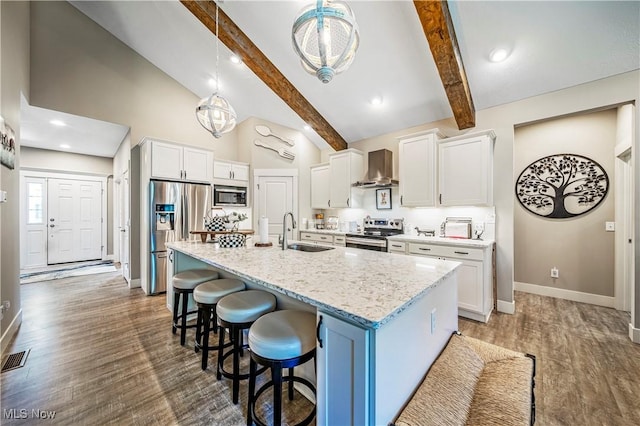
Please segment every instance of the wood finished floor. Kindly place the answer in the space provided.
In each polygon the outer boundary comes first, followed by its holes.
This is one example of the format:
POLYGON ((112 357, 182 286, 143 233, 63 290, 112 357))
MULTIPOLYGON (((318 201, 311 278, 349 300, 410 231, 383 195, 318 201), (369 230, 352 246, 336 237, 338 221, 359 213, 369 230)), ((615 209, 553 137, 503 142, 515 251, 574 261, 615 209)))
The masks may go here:
MULTIPOLYGON (((200 359, 191 348, 179 346, 179 337, 170 333, 170 315, 164 304, 165 297, 146 297, 140 289, 129 290, 117 272, 22 285, 23 324, 6 353, 32 348, 25 367, 4 373, 0 377, 2 418, 0 424, 34 424, 36 419, 12 420, 5 417, 5 410, 36 409, 57 411, 53 424, 176 424, 241 425, 245 423, 244 416, 246 385, 241 388, 241 404, 235 407, 231 402, 227 380, 218 382, 211 367, 204 373, 200 368, 200 359)), ((537 358, 536 394, 538 425, 640 425, 640 346, 630 342, 627 335, 628 315, 615 310, 517 292, 516 297, 517 312, 513 315, 493 314, 488 324, 461 319, 459 325, 464 334, 512 349, 534 354, 537 358)), ((302 401, 292 410, 303 416, 308 405, 302 401)), ((212 355, 209 366, 216 362, 212 355)))

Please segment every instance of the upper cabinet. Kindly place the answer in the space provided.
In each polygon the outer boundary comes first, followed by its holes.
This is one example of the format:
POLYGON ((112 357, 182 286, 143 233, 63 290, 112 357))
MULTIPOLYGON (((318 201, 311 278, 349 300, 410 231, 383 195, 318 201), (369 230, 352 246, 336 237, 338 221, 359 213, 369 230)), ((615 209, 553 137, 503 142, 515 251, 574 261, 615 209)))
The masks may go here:
POLYGON ((213 176, 213 152, 186 146, 151 140, 151 178, 170 179, 174 180, 195 181, 210 183, 213 176))
POLYGON ((362 179, 364 175, 364 155, 361 151, 353 149, 348 149, 334 153, 329 156, 330 182, 329 193, 330 191, 329 208, 344 208, 349 207, 356 208, 361 206, 361 190, 352 187, 352 184, 362 179))
POLYGON ((493 146, 496 134, 490 130, 441 140, 438 143, 439 175, 439 203, 444 206, 488 206, 493 204, 493 146))
POLYGON ((249 181, 249 165, 245 163, 241 163, 219 160, 214 161, 213 173, 213 177, 217 179, 227 179, 241 181, 249 181))
POLYGON ((329 164, 321 164, 310 167, 311 193, 311 209, 324 209, 329 208, 330 198, 330 168, 329 164))
POLYGON ((432 207, 436 205, 436 143, 442 136, 436 128, 427 132, 422 132, 404 136, 399 138, 399 183, 400 205, 407 207, 432 207))

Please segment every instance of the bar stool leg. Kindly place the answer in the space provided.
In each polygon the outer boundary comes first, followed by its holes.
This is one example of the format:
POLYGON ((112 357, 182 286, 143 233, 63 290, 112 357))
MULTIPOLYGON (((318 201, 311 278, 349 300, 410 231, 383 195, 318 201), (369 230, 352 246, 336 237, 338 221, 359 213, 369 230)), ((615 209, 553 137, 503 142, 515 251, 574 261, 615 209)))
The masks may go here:
POLYGON ((252 426, 253 422, 252 419, 255 402, 254 397, 256 381, 257 371, 257 363, 251 357, 250 362, 249 381, 247 413, 247 426, 252 426))
MULTIPOLYGON (((223 354, 225 334, 226 329, 222 326, 220 329, 219 335, 218 354, 218 358, 216 376, 217 380, 221 380, 222 376, 221 372, 223 359, 223 354)), ((230 334, 231 336, 231 331, 230 334)))
POLYGON ((174 290, 174 295, 173 312, 172 333, 176 335, 177 329, 176 325, 177 323, 178 318, 179 302, 180 294, 174 290))
POLYGON ((294 399, 294 389, 293 384, 294 386, 294 379, 293 381, 294 375, 294 367, 292 367, 288 369, 289 374, 288 375, 289 379, 288 386, 288 396, 290 401, 294 399))
POLYGON ((211 310, 210 306, 205 306, 202 310, 202 317, 207 319, 204 322, 204 329, 202 337, 202 360, 201 364, 202 370, 206 370, 208 363, 208 357, 209 337, 211 321, 210 322, 211 310))
POLYGON ((182 306, 181 329, 181 345, 184 346, 186 341, 186 328, 187 322, 188 306, 188 293, 182 293, 182 306))
POLYGON ((198 306, 197 316, 196 331, 194 350, 197 354, 199 352, 199 348, 201 341, 202 334, 203 320, 203 310, 201 306, 198 306))
POLYGON ((233 381, 233 397, 232 399, 234 404, 238 404, 239 392, 239 380, 240 371, 239 367, 240 361, 240 352, 242 348, 242 330, 237 327, 232 327, 234 328, 233 333, 234 346, 233 361, 233 372, 234 376, 233 381))
POLYGON ((277 363, 272 366, 273 393, 273 411, 274 409, 273 418, 274 426, 281 426, 282 404, 282 369, 281 364, 277 363))

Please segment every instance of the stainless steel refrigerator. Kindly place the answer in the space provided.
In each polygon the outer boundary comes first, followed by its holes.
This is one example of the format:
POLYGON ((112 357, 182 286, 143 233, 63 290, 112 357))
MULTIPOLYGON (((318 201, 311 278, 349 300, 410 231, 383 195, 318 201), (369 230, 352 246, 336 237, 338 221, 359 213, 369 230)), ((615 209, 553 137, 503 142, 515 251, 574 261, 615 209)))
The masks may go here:
POLYGON ((188 234, 193 230, 204 230, 204 218, 211 209, 212 197, 210 185, 201 184, 151 180, 149 190, 150 233, 149 231, 150 243, 149 294, 155 294, 166 292, 167 286, 166 264, 167 260, 166 242, 194 239, 200 237, 188 234))

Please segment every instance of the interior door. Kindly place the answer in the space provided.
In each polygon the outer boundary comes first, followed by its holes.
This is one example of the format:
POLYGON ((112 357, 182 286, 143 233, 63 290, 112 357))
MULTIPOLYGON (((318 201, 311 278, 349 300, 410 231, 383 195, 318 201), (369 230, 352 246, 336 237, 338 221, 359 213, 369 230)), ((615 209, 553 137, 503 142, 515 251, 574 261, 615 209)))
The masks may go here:
MULTIPOLYGON (((264 216, 268 218, 269 230, 269 235, 281 235, 283 227, 283 218, 285 213, 290 212, 294 212, 294 217, 297 217, 297 209, 294 208, 293 177, 289 176, 259 176, 257 180, 258 206, 257 218, 264 216)), ((293 230, 288 233, 288 238, 292 239, 294 235, 293 230)), ((290 229, 293 227, 289 221, 286 226, 290 229)))
POLYGON ((47 185, 49 218, 48 223, 48 264, 82 261, 85 260, 102 259, 102 182, 50 178, 47 185))
POLYGON ((22 208, 21 217, 23 242, 22 245, 21 268, 29 268, 47 265, 47 230, 46 179, 41 177, 27 177, 23 178, 21 191, 22 197, 22 208))

